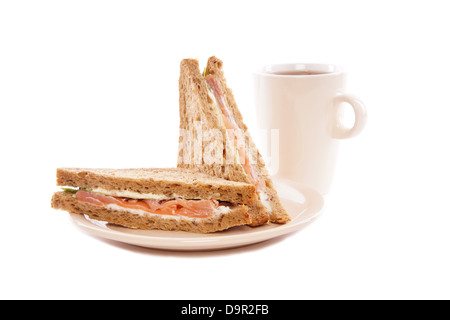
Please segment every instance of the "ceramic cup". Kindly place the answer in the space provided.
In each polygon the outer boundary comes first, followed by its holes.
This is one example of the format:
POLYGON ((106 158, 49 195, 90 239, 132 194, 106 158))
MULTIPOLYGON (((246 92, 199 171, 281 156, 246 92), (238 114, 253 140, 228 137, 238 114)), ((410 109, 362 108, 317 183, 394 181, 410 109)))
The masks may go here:
POLYGON ((275 177, 282 179, 289 179, 313 188, 323 194, 327 194, 331 188, 338 156, 338 149, 340 140, 354 137, 362 131, 367 121, 367 112, 361 100, 356 97, 345 92, 345 82, 346 74, 341 66, 326 64, 317 64, 295 63, 293 64, 279 64, 266 66, 254 73, 255 95, 255 100, 257 111, 257 123, 262 132, 278 132, 278 163, 275 177), (343 122, 343 112, 345 103, 350 105, 354 113, 354 124, 350 127, 346 127, 343 122))

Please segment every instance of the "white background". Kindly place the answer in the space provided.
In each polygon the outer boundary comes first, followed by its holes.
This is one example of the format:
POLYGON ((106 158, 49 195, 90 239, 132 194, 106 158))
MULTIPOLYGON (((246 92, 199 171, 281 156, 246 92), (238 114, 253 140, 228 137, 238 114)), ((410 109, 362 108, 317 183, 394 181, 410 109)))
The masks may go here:
POLYGON ((450 298, 450 220, 449 191, 450 53, 448 8, 445 1, 278 1, 2 1, 0 5, 0 56, 1 160, 0 298, 9 299, 414 299, 450 298), (308 227, 289 236, 244 248, 204 253, 181 253, 138 248, 102 240, 82 232, 71 223, 68 214, 50 209, 50 198, 55 189, 55 168, 60 167, 163 167, 176 165, 178 130, 178 87, 179 65, 182 58, 198 58, 202 67, 212 54, 224 61, 226 77, 249 127, 256 134, 252 71, 265 64, 287 62, 323 62, 343 65, 348 71, 348 91, 359 96, 367 104, 369 123, 361 136, 342 142, 337 172, 324 214, 308 227))

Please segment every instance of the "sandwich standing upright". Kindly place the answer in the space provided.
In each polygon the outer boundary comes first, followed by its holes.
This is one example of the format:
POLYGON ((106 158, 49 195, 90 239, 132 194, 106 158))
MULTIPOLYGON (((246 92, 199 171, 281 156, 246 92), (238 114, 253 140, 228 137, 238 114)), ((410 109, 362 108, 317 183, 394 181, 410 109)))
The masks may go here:
POLYGON ((180 115, 180 129, 178 167, 191 169, 229 180, 250 183, 255 186, 257 195, 255 202, 249 206, 249 214, 252 220, 251 225, 256 226, 269 222, 278 223, 287 223, 290 218, 280 201, 263 159, 249 133, 238 108, 231 90, 227 85, 222 68, 223 62, 215 57, 210 57, 202 75, 200 71, 198 61, 194 59, 183 59, 180 65, 179 93, 180 115))

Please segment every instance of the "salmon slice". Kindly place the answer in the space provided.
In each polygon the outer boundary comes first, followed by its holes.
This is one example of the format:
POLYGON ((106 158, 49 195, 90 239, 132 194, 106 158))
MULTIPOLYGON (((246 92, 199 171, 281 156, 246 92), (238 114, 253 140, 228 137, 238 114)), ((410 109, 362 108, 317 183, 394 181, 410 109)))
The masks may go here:
POLYGON ((206 218, 211 216, 216 213, 216 211, 219 206, 219 202, 215 200, 190 200, 179 198, 168 200, 142 200, 111 196, 80 190, 76 194, 77 200, 100 206, 106 206, 112 204, 114 204, 127 209, 136 209, 155 214, 171 215, 178 216, 184 216, 194 218, 206 218))

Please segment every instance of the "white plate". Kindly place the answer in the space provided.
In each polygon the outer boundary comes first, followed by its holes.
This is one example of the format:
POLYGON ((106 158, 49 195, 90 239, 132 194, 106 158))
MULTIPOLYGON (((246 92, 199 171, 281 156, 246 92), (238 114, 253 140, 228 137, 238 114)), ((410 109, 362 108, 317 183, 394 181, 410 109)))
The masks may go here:
POLYGON ((70 215, 76 225, 82 229, 96 236, 129 244, 150 248, 187 251, 223 249, 247 245, 264 241, 296 231, 322 213, 324 206, 324 199, 317 191, 286 180, 274 180, 273 181, 283 204, 293 220, 283 225, 275 224, 269 224, 257 227, 242 226, 215 233, 204 234, 155 230, 136 230, 89 219, 85 216, 77 214, 70 215))

